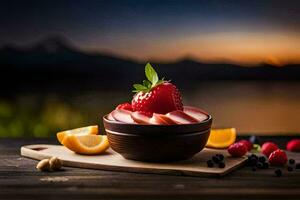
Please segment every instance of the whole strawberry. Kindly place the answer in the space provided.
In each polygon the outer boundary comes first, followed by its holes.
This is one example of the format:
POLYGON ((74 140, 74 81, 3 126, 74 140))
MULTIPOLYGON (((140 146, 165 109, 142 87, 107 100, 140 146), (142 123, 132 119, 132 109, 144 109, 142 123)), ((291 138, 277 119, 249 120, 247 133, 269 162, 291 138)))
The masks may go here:
POLYGON ((286 148, 288 151, 299 152, 300 152, 300 139, 295 139, 291 140, 287 143, 286 148))
POLYGON ((247 148, 247 151, 251 151, 253 146, 253 144, 248 140, 241 140, 237 142, 244 144, 247 148))
POLYGON ((131 111, 133 111, 132 106, 130 103, 122 103, 124 104, 119 104, 117 107, 117 109, 121 109, 131 111))
POLYGON ((133 111, 142 111, 152 113, 166 114, 167 113, 176 110, 183 110, 182 98, 180 93, 176 86, 169 82, 163 80, 159 80, 156 72, 148 62, 145 68, 145 72, 147 79, 143 81, 143 84, 134 84, 133 87, 135 88, 133 92, 138 92, 134 96, 132 100, 132 105, 133 111))
POLYGON ((238 143, 235 143, 229 146, 229 148, 227 150, 231 156, 236 157, 240 157, 244 156, 247 152, 247 148, 246 145, 245 145, 242 143, 236 142, 238 143))
POLYGON ((272 152, 278 149, 278 147, 275 143, 271 142, 266 142, 262 145, 261 149, 261 153, 268 157, 272 152))
POLYGON ((287 156, 285 152, 279 149, 278 149, 274 151, 273 151, 270 155, 268 159, 270 164, 274 166, 282 166, 286 164, 287 162, 287 156))

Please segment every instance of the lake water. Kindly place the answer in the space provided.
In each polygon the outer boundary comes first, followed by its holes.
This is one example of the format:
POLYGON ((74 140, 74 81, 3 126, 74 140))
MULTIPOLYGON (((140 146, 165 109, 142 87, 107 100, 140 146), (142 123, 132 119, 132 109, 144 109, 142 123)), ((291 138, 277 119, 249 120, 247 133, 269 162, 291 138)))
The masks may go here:
POLYGON ((185 98, 185 103, 202 107, 211 113, 214 119, 214 127, 236 127, 239 132, 248 133, 260 133, 267 134, 271 132, 287 132, 300 134, 300 82, 264 82, 250 81, 230 82, 209 82, 202 84, 195 90, 188 93, 185 98))
MULTIPOLYGON (((290 82, 238 81, 211 81, 198 84, 192 89, 182 89, 183 100, 185 105, 193 105, 204 109, 213 115, 213 127, 234 127, 238 129, 239 134, 260 134, 267 135, 274 132, 278 134, 283 133, 300 134, 300 82, 290 82)), ((13 97, 0 99, 0 136, 5 137, 9 136, 13 137, 22 136, 54 136, 56 131, 93 124, 100 124, 102 132, 103 130, 101 119, 103 115, 109 112, 118 104, 126 101, 130 101, 132 94, 130 90, 126 91, 107 90, 103 91, 99 90, 85 90, 87 91, 62 93, 58 94, 53 92, 42 93, 19 93, 13 97)))

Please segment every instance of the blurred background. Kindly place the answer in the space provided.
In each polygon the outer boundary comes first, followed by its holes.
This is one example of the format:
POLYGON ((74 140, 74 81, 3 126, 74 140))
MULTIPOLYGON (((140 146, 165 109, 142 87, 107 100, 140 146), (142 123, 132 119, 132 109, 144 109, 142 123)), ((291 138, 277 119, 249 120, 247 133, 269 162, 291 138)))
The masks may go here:
POLYGON ((186 0, 182 1, 130 0, 125 1, 109 0, 75 0, 28 1, 2 0, 0 7, 0 137, 54 137, 57 131, 95 124, 99 124, 103 133, 102 117, 123 102, 130 102, 133 95, 131 85, 144 80, 144 65, 150 61, 161 77, 165 77, 177 85, 183 96, 184 104, 203 108, 213 115, 215 127, 236 127, 240 134, 300 134, 300 128, 300 1, 258 0, 249 1, 237 0, 186 0))

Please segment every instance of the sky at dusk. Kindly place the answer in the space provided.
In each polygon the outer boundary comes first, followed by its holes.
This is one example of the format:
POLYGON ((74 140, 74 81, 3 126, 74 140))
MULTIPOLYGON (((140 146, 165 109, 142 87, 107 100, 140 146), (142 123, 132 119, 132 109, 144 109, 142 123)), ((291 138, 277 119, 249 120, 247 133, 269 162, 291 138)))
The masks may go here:
POLYGON ((237 1, 229 0, 203 0, 193 1, 189 0, 175 1, 162 0, 158 1, 154 0, 145 1, 141 0, 130 1, 102 0, 95 1, 91 0, 85 1, 81 0, 39 1, 11 1, 0 1, 0 46, 8 43, 21 44, 28 44, 51 35, 60 35, 65 37, 77 46, 86 50, 104 52, 126 57, 137 59, 142 61, 150 59, 170 61, 182 58, 187 56, 199 60, 208 62, 223 61, 235 62, 243 64, 255 64, 261 62, 266 62, 278 65, 289 63, 300 63, 300 1, 296 0, 268 0, 237 1))

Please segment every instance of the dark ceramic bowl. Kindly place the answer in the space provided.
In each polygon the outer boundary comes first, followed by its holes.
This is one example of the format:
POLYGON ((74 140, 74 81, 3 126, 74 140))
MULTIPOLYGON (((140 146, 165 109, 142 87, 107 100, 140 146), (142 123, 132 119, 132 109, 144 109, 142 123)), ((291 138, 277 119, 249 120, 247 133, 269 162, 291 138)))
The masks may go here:
POLYGON ((183 160, 191 157, 202 150, 206 144, 210 132, 212 120, 211 116, 208 116, 208 119, 200 123, 177 125, 150 125, 128 124, 107 119, 107 116, 103 116, 103 121, 111 148, 127 159, 152 162, 163 162, 183 160))

